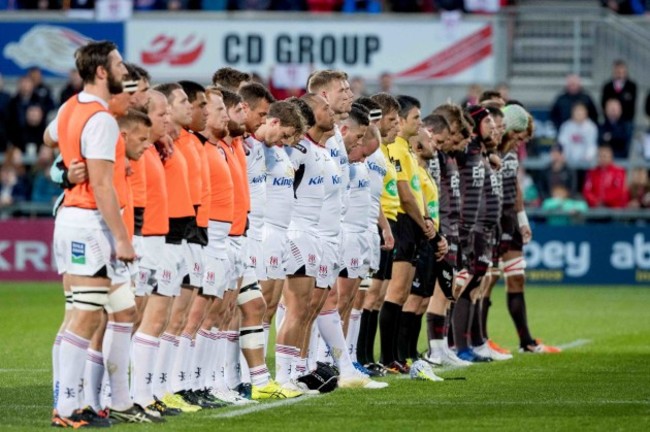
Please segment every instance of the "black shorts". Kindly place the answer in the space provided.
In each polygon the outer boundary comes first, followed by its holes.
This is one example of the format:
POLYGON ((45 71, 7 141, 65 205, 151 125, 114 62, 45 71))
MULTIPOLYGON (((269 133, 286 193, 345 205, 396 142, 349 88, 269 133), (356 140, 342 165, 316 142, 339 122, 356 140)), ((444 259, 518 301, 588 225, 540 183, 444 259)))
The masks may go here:
MULTIPOLYGON (((394 250, 385 250, 381 249, 380 252, 380 260, 379 269, 372 275, 372 279, 381 280, 390 280, 392 277, 392 266, 393 262, 394 250)), ((392 220, 388 220, 389 225, 394 236, 395 236, 396 222, 392 220)), ((384 241, 381 228, 378 229, 380 237, 382 246, 385 244, 384 241)))
POLYGON ((501 256, 509 251, 523 251, 523 239, 520 232, 516 212, 513 208, 512 210, 505 210, 500 220, 500 228, 501 232, 499 246, 499 255, 501 256))
POLYGON ((435 253, 437 245, 436 245, 431 242, 425 242, 419 247, 417 259, 415 264, 416 270, 411 289, 411 294, 426 298, 431 297, 434 291, 436 275, 436 266, 435 253))
POLYGON ((417 256, 418 248, 424 240, 424 234, 421 229, 411 217, 405 214, 398 214, 396 227, 396 231, 394 233, 396 248, 394 258, 394 262, 405 261, 409 262, 415 265, 417 256))

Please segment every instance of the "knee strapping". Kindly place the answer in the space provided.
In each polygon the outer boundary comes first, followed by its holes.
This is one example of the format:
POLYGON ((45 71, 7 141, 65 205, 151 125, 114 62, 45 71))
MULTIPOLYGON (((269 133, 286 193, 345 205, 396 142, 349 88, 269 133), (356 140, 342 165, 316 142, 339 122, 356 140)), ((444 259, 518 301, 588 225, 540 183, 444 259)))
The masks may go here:
POLYGON ((123 311, 136 306, 134 294, 130 283, 127 282, 108 295, 108 302, 105 307, 106 311, 111 314, 123 311))
POLYGON ((73 296, 72 292, 66 292, 65 295, 65 309, 66 311, 74 309, 73 308, 73 296))
POLYGON ((98 287, 92 286, 88 287, 84 286, 71 286, 72 292, 73 306, 77 309, 87 311, 95 311, 103 309, 109 300, 108 297, 109 287, 98 287))
POLYGON ((249 327, 244 327, 240 328, 240 335, 239 340, 241 349, 263 349, 265 341, 264 332, 263 326, 253 326, 249 327))
POLYGON ((240 306, 249 302, 263 297, 259 284, 255 283, 253 284, 242 287, 238 295, 237 300, 237 304, 240 306))
POLYGON ((510 276, 524 275, 526 267, 526 262, 524 256, 516 258, 506 261, 502 262, 500 266, 504 276, 506 278, 510 276))

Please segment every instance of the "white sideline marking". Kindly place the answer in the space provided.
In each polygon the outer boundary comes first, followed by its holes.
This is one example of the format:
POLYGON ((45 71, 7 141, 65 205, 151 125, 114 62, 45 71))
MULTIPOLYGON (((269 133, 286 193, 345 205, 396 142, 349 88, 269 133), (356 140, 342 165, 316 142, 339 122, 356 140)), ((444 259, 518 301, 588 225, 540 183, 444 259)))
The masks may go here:
POLYGON ((577 340, 564 344, 556 346, 562 350, 566 350, 575 348, 589 344, 593 341, 589 339, 577 339, 577 340))
POLYGON ((35 372, 50 372, 50 369, 21 369, 3 368, 5 369, 0 369, 0 373, 16 373, 35 372))
POLYGON ((279 401, 253 405, 238 410, 222 413, 215 415, 209 417, 213 418, 230 418, 242 416, 280 407, 294 404, 302 402, 308 400, 315 396, 307 396, 305 395, 297 398, 281 400, 279 401))

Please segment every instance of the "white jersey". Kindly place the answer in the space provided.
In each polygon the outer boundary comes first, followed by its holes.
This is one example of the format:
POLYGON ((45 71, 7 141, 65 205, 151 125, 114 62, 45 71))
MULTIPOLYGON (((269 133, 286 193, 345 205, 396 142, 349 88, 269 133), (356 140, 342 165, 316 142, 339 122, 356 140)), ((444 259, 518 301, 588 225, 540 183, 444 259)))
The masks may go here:
POLYGON ((339 158, 340 152, 336 141, 332 141, 333 137, 326 142, 326 148, 323 149, 324 159, 321 163, 323 167, 325 180, 324 182, 325 192, 318 230, 319 234, 327 236, 339 236, 341 226, 342 204, 342 197, 347 186, 342 180, 339 158))
POLYGON ((346 192, 348 188, 350 176, 349 169, 349 161, 347 152, 343 138, 338 125, 334 125, 334 135, 326 141, 326 148, 329 149, 331 157, 338 161, 341 175, 341 202, 342 212, 344 211, 347 205, 346 198, 346 192))
POLYGON ((246 235, 257 240, 262 240, 264 221, 264 214, 266 202, 266 170, 264 152, 265 145, 253 136, 248 136, 244 141, 244 148, 246 153, 247 163, 247 177, 249 185, 250 199, 249 227, 246 235))
POLYGON ((294 189, 294 209, 289 227, 290 230, 305 231, 316 233, 318 228, 325 195, 325 176, 323 160, 325 156, 325 150, 307 136, 297 144, 286 149, 295 170, 294 189))
POLYGON ((377 225, 381 206, 380 201, 381 195, 383 191, 384 182, 384 178, 387 172, 386 160, 381 149, 378 148, 375 152, 368 157, 365 162, 369 172, 370 182, 370 209, 369 213, 368 226, 370 230, 377 232, 377 225))
POLYGON ((369 169, 366 164, 362 162, 356 162, 349 165, 350 169, 350 184, 348 192, 349 198, 349 204, 343 216, 343 229, 347 232, 360 233, 365 232, 368 228, 368 223, 371 206, 370 179, 369 169))
POLYGON ((266 203, 264 215, 264 223, 270 225, 286 229, 290 224, 294 203, 294 168, 287 152, 284 148, 278 146, 266 147, 265 145, 264 150, 266 169, 266 203))

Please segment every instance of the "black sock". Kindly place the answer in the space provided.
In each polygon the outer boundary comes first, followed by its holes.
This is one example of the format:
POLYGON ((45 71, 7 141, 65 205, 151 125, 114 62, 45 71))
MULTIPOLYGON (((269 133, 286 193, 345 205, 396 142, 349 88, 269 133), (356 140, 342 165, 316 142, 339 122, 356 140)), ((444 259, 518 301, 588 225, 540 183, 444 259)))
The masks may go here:
POLYGON ((450 304, 450 306, 447 310, 446 315, 446 329, 445 333, 448 338, 448 346, 455 346, 454 336, 453 331, 453 319, 452 321, 453 314, 455 307, 456 303, 455 301, 450 304))
POLYGON ((483 334, 486 339, 489 339, 487 327, 488 314, 490 306, 492 305, 490 298, 486 297, 481 300, 481 320, 482 324, 483 334))
POLYGON ((471 323, 471 343, 473 347, 477 347, 481 345, 485 342, 482 326, 481 302, 480 300, 472 305, 473 317, 471 323))
POLYGON ((367 351, 365 346, 366 342, 366 337, 368 322, 370 316, 371 310, 363 309, 361 314, 360 321, 359 333, 357 343, 357 361, 362 365, 367 363, 366 355, 366 351, 367 351))
POLYGON ((374 363, 374 353, 375 341, 377 330, 378 324, 379 310, 372 310, 369 317, 368 322, 368 328, 366 336, 366 352, 365 356, 368 363, 374 363))
POLYGON ((461 296, 456 302, 452 317, 452 321, 454 341, 457 351, 460 351, 468 347, 468 338, 471 302, 467 299, 461 296))
POLYGON ((399 331, 399 336, 397 342, 397 359, 401 362, 405 361, 409 358, 409 354, 410 336, 412 328, 412 323, 415 318, 415 312, 406 312, 402 311, 400 320, 399 331))
POLYGON ((524 294, 523 293, 507 293, 507 299, 509 312, 515 325, 520 341, 520 346, 524 347, 528 345, 534 344, 534 341, 530 334, 527 322, 527 318, 524 294))
POLYGON ((423 314, 415 314, 411 323, 411 327, 409 347, 409 357, 412 359, 416 359, 419 357, 418 346, 419 337, 421 330, 422 325, 422 321, 423 314))
POLYGON ((436 339, 443 339, 446 334, 445 331, 446 330, 445 325, 446 317, 442 315, 428 313, 426 314, 427 320, 427 332, 429 340, 436 339))
POLYGON ((399 318, 401 311, 401 306, 392 302, 384 301, 379 314, 380 339, 381 347, 381 361, 385 366, 395 361, 395 349, 394 342, 396 338, 395 332, 396 326, 399 322, 399 318))

